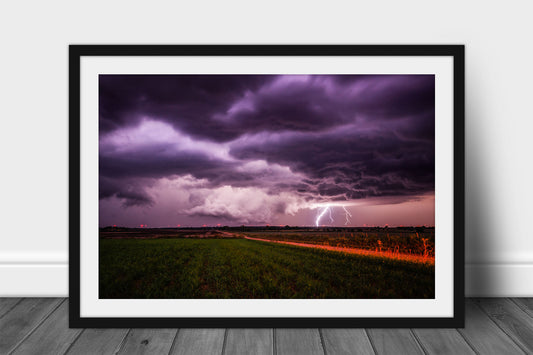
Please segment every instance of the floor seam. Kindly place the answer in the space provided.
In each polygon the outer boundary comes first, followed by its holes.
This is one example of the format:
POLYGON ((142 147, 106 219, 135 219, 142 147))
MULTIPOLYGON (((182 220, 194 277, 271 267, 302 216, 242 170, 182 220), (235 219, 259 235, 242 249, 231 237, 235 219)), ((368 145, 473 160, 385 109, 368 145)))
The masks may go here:
POLYGON ((82 329, 79 333, 67 348, 63 355, 67 355, 76 342, 81 336, 85 331, 87 329, 82 329))
POLYGON ((319 328, 318 329, 320 340, 324 355, 328 355, 325 345, 324 339, 323 336, 322 330, 323 329, 319 328))
POLYGON ((510 339, 514 344, 518 346, 518 348, 524 352, 525 354, 529 354, 528 353, 527 349, 525 349, 506 331, 492 318, 490 314, 488 314, 484 308, 480 306, 476 303, 474 303, 483 313, 487 315, 487 316, 490 320, 493 323, 510 339))
POLYGON ((531 315, 529 309, 526 308, 525 305, 519 304, 521 303, 516 302, 516 299, 512 298, 510 298, 508 299, 512 302, 524 312, 529 318, 533 318, 533 317, 532 313, 531 315))
POLYGON ((175 347, 176 341, 181 328, 178 328, 175 335, 174 336, 171 346, 169 350, 168 355, 171 355, 175 347))
POLYGON ((276 332, 276 328, 274 328, 272 329, 273 347, 273 352, 272 350, 273 355, 277 355, 277 347, 276 332))
POLYGON ((225 328, 225 330, 224 334, 222 350, 221 354, 224 355, 225 353, 227 341, 228 329, 229 328, 225 328))
POLYGON ((460 330, 462 329, 456 329, 460 336, 464 339, 467 344, 472 350, 476 355, 480 355, 480 354, 474 346, 468 339, 464 333, 460 330))
POLYGON ((364 328, 364 331, 368 339, 372 349, 375 355, 377 355, 378 354, 376 350, 375 346, 372 339, 371 338, 369 332, 368 334, 368 329, 364 328))
POLYGON ((126 342, 127 338, 131 332, 132 331, 131 327, 126 333, 120 343, 117 347, 114 353, 114 355, 115 355, 119 354, 123 347, 126 342))
POLYGON ((1 319, 13 309, 25 298, 20 298, 17 302, 10 307, 6 312, 1 315, 0 314, 0 319, 1 319))
POLYGON ((50 316, 52 314, 66 301, 66 297, 55 307, 47 314, 23 337, 8 353, 9 354, 13 354, 13 353, 17 348, 21 346, 21 344, 33 334, 37 328, 39 328, 50 316))
POLYGON ((426 355, 430 354, 429 353, 422 343, 419 338, 416 334, 413 329, 409 329, 411 334, 421 351, 426 355))

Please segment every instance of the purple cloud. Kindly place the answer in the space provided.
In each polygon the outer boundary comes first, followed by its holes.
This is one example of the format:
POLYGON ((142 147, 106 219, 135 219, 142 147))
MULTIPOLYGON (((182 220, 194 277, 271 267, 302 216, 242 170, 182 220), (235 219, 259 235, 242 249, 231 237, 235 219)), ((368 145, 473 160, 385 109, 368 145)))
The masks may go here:
POLYGON ((267 223, 281 215, 295 215, 324 203, 354 203, 374 198, 385 198, 396 203, 415 200, 434 191, 434 75, 309 75, 100 75, 100 148, 99 159, 101 208, 101 221, 107 221, 106 216, 140 208, 146 213, 163 213, 155 207, 167 203, 169 218, 220 218, 232 223, 267 223), (174 204, 169 202, 162 191, 174 196, 174 204), (177 196, 167 189, 173 180, 177 196), (191 183, 183 185, 185 177, 191 183))

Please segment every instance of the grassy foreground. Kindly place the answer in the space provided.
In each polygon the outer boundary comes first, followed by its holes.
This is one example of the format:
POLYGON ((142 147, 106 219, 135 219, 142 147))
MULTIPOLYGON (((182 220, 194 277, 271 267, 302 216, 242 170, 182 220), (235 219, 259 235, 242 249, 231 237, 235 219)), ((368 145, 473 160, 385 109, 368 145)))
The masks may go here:
POLYGON ((239 239, 100 239, 99 298, 434 298, 434 266, 366 256, 350 255, 328 251, 239 239))

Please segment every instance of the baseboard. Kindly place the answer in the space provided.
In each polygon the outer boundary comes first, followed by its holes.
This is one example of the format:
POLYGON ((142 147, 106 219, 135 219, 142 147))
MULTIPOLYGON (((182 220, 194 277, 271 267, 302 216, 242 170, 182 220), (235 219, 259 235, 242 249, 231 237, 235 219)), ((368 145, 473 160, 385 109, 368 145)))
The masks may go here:
POLYGON ((466 282, 465 287, 466 295, 470 297, 533 297, 533 263, 480 263, 478 264, 466 264, 465 269, 465 276, 466 282))
MULTIPOLYGON (((64 262, 53 263, 48 260, 42 263, 0 263, 0 297, 68 297, 68 264, 64 262)), ((470 297, 533 297, 533 263, 521 264, 481 264, 467 264, 465 268, 466 286, 466 295, 470 297)))
POLYGON ((25 264, 19 263, 0 263, 0 297, 64 297, 68 296, 68 263, 48 263, 29 263, 25 264))

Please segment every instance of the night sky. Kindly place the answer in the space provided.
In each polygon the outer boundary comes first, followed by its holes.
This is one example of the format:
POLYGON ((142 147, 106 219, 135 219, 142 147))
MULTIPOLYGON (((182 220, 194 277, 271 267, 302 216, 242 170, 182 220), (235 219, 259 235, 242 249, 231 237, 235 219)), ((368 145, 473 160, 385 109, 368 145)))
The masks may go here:
POLYGON ((317 216, 323 212, 319 225, 362 226, 434 225, 434 166, 435 88, 434 75, 99 75, 99 225, 166 227, 216 225, 315 225, 317 216))

